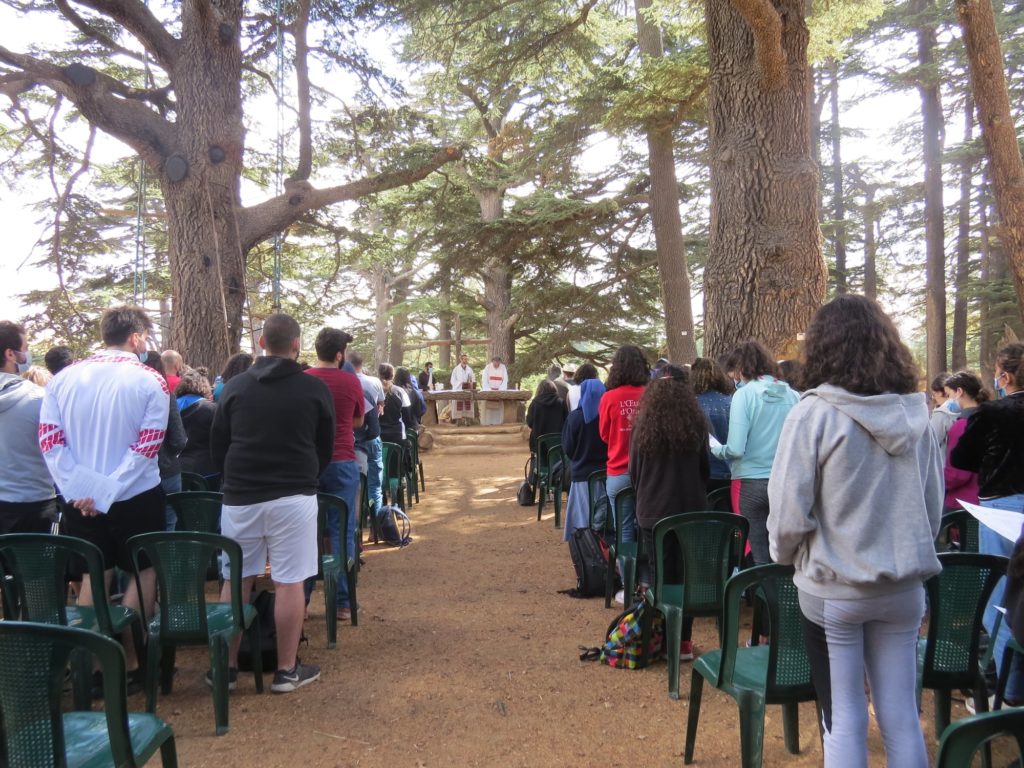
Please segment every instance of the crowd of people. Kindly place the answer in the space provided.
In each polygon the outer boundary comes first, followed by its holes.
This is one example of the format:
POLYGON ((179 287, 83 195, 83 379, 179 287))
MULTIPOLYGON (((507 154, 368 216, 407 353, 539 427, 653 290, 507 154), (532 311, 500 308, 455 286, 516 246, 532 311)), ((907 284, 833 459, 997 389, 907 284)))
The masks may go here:
MULTIPOLYGON (((685 366, 661 359, 651 369, 641 349, 626 345, 616 351, 605 383, 583 365, 571 382, 542 381, 530 406, 531 446, 540 435, 559 430, 572 478, 566 508, 564 538, 589 525, 590 474, 605 470, 605 487, 596 490, 612 502, 628 487, 634 490, 620 511, 622 540, 639 543, 638 583, 645 590, 660 564, 669 579, 681 577, 681 553, 669 540, 663 564, 654 562, 653 531, 658 521, 671 515, 708 509, 708 493, 728 487, 732 510, 748 519, 751 564, 793 564, 803 620, 803 635, 822 712, 826 766, 867 766, 867 679, 890 766, 927 766, 928 760, 915 697, 917 641, 926 609, 924 581, 941 571, 935 544, 943 512, 960 508, 960 500, 1024 514, 1024 343, 1007 344, 995 361, 994 393, 989 393, 977 375, 967 371, 942 375, 930 385, 935 407, 930 412, 917 369, 892 320, 871 300, 846 294, 821 307, 806 332, 802 361, 777 362, 759 341, 746 341, 717 360, 700 358, 685 366), (578 407, 568 401, 571 387, 576 387, 578 407)), ((982 525, 980 551, 1010 556, 1015 544, 982 525)), ((1024 679, 1015 656, 1005 700, 1024 704, 1024 679)), ((685 620, 679 653, 682 660, 693 659, 692 619, 685 620)), ((991 599, 985 621, 990 633, 1003 598, 1001 585, 991 599)), ((1005 622, 994 640, 998 661, 1010 634, 1005 622)), ((605 520, 595 519, 594 526, 605 531, 605 520)))
MULTIPOLYGON (((364 373, 362 356, 348 347, 353 337, 337 328, 322 328, 315 340, 316 361, 310 366, 298 362, 301 335, 298 323, 285 313, 267 317, 259 341, 263 355, 235 354, 214 381, 204 368, 191 368, 176 350, 152 351, 152 321, 141 307, 123 306, 106 310, 99 323, 104 348, 76 362, 66 347, 55 347, 45 355, 45 377, 33 363, 25 330, 14 322, 0 322, 0 425, 6 436, 0 444, 0 532, 50 532, 59 523, 63 532, 90 541, 100 549, 108 582, 114 567, 134 573, 127 540, 138 534, 174 529, 177 520, 166 496, 181 491, 183 471, 200 475, 222 492, 221 532, 241 544, 244 600, 269 562, 274 583, 278 665, 270 690, 289 693, 319 678, 320 670, 296 658, 303 623, 318 567, 318 491, 340 496, 350 511, 345 531, 336 506, 328 512, 327 533, 334 552, 355 553, 360 482, 365 482, 371 509, 383 509, 382 440, 407 444, 425 410, 424 400, 408 370, 381 364, 377 377, 364 373)), ((130 581, 123 602, 153 616, 156 577, 144 559, 137 583, 130 581)), ((346 578, 338 581, 338 620, 351 620, 352 611, 346 578)), ((229 686, 237 679, 238 642, 229 649, 229 686)), ((130 671, 137 666, 132 643, 125 644, 130 671)), ((78 596, 81 603, 91 596, 86 574, 78 596)), ((231 599, 227 583, 220 599, 231 599)))

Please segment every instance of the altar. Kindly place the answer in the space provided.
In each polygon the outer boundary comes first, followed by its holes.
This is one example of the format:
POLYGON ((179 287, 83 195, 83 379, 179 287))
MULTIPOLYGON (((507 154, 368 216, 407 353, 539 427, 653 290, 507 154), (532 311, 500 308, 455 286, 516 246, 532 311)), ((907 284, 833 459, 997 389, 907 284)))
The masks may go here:
POLYGON ((438 423, 438 402, 442 404, 457 401, 484 402, 501 402, 503 406, 502 423, 507 424, 523 423, 523 419, 519 417, 520 403, 524 404, 533 397, 531 392, 520 390, 438 390, 423 393, 427 406, 427 411, 422 420, 424 424, 430 425, 438 423))

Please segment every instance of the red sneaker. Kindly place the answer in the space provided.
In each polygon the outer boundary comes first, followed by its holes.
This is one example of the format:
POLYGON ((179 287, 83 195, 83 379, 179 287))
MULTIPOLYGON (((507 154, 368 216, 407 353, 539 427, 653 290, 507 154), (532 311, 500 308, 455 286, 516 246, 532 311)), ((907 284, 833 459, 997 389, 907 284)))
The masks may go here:
POLYGON ((691 661, 694 659, 693 644, 691 640, 683 640, 680 644, 679 657, 681 661, 691 661))

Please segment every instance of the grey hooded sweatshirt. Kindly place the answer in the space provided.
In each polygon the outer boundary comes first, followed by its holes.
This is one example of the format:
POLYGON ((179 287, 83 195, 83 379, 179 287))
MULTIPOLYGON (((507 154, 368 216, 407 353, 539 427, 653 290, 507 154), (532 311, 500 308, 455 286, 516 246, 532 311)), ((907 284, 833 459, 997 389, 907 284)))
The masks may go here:
POLYGON ((0 480, 0 501, 19 503, 39 502, 54 498, 54 485, 40 449, 38 439, 39 416, 44 390, 31 382, 13 374, 0 372, 0 480))
POLYGON ((779 563, 795 565, 794 582, 801 591, 823 599, 855 599, 908 589, 940 571, 933 541, 938 531, 943 501, 943 458, 931 428, 924 394, 861 396, 828 384, 804 393, 800 402, 788 415, 779 442, 769 484, 770 512, 767 523, 771 556, 779 563))

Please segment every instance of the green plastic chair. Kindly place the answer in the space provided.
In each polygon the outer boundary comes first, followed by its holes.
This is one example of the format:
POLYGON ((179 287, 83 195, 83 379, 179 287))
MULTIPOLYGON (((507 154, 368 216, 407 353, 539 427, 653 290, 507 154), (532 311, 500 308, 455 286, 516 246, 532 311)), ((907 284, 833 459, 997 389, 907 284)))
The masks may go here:
POLYGON ((561 447, 561 433, 549 433, 538 436, 536 443, 534 469, 536 479, 535 486, 538 498, 537 505, 537 521, 541 520, 547 492, 552 490, 557 494, 561 492, 561 487, 553 488, 551 453, 551 449, 556 446, 561 447))
MULTIPOLYGON (((1000 710, 1003 703, 1014 654, 1024 657, 1024 646, 1011 636, 1005 647, 999 673, 995 695, 994 710, 1000 710)), ((1000 613, 997 617, 997 622, 991 636, 995 637, 998 631, 999 623, 1003 617, 1000 613)))
POLYGON ((263 691, 262 660, 259 623, 255 607, 242 601, 241 585, 242 553, 238 543, 222 535, 194 532, 163 532, 137 535, 127 542, 137 569, 142 556, 147 557, 155 569, 158 589, 159 614, 150 621, 146 682, 146 711, 155 713, 158 676, 161 692, 166 695, 172 692, 176 649, 180 646, 208 646, 210 655, 217 736, 228 732, 228 646, 235 636, 246 630, 250 640, 257 693, 263 691), (219 551, 229 559, 231 598, 230 603, 207 602, 205 591, 205 576, 207 564, 219 551))
MULTIPOLYGON (((411 461, 413 476, 413 485, 416 486, 416 481, 418 478, 419 486, 419 490, 425 492, 425 480, 422 462, 420 458, 419 433, 415 430, 410 430, 406 433, 410 443, 411 461)), ((418 490, 416 493, 416 503, 419 503, 418 490)))
POLYGON ((553 526, 557 529, 562 528, 561 518, 563 487, 562 474, 555 475, 553 468, 561 463, 560 473, 571 472, 571 467, 560 443, 550 447, 548 453, 548 466, 552 469, 548 477, 550 488, 553 494, 554 514, 553 526))
POLYGON ((946 551, 948 532, 955 529, 958 533, 959 547, 958 551, 962 553, 979 553, 979 522, 974 516, 964 510, 958 510, 942 515, 939 532, 936 538, 936 549, 940 551, 946 551))
MULTIPOLYGON (((43 624, 70 626, 97 632, 115 640, 127 629, 131 630, 138 663, 144 669, 145 657, 142 616, 129 607, 110 603, 107 596, 101 551, 94 544, 80 539, 61 535, 24 533, 0 535, 0 568, 11 579, 1 579, 6 616, 43 624), (92 606, 73 606, 67 604, 67 574, 70 566, 83 565, 90 578, 92 606)), ((77 666, 73 682, 76 706, 87 709, 91 701, 91 675, 89 665, 77 666)))
POLYGON ((940 743, 936 768, 963 768, 971 765, 974 757, 979 750, 988 747, 988 742, 1001 736, 1016 741, 1019 760, 1024 758, 1024 709, 1013 709, 998 712, 980 713, 953 723, 943 732, 940 743))
POLYGON ((918 641, 918 701, 922 687, 935 690, 935 734, 939 738, 950 723, 952 693, 961 689, 973 690, 978 707, 985 711, 988 706, 988 695, 979 649, 983 614, 990 595, 1001 577, 1005 574, 1008 560, 1000 556, 964 553, 944 553, 937 556, 944 569, 926 582, 929 615, 927 636, 918 641))
POLYGON ((181 486, 183 492, 207 491, 210 490, 208 481, 204 476, 197 473, 189 472, 181 472, 181 486))
MULTIPOLYGON (((378 528, 374 523, 374 511, 372 508, 369 496, 367 479, 365 475, 361 475, 360 480, 360 514, 358 528, 358 537, 357 541, 361 543, 363 540, 364 530, 369 530, 372 543, 377 543, 379 536, 378 528)), ((358 571, 361 567, 360 558, 356 557, 356 567, 358 571)))
POLYGON ((721 648, 703 653, 693 664, 684 758, 684 764, 692 764, 704 681, 728 694, 739 705, 741 753, 741 767, 758 768, 762 765, 765 706, 771 704, 782 704, 785 747, 790 754, 799 753, 798 704, 816 699, 811 679, 811 666, 804 646, 797 589, 792 581, 793 567, 775 564, 768 564, 741 571, 730 578, 726 585, 720 628, 721 648), (744 593, 755 594, 764 602, 770 618, 770 643, 752 647, 739 647, 738 640, 744 593))
POLYGON ((406 477, 404 470, 404 448, 400 445, 388 442, 382 442, 383 479, 382 484, 390 504, 396 504, 404 510, 406 508, 405 501, 406 487, 405 489, 406 477))
POLYGON ((733 513, 731 494, 731 488, 727 486, 723 488, 719 488, 707 494, 707 508, 710 510, 733 513))
POLYGON ((622 580, 624 592, 624 604, 628 606, 635 592, 636 561, 644 554, 641 550, 639 539, 629 542, 622 542, 622 519, 626 499, 633 499, 635 505, 635 490, 629 486, 616 495, 613 511, 615 526, 614 544, 609 546, 609 567, 607 571, 605 594, 605 608, 611 607, 615 586, 615 563, 620 562, 622 580))
POLYGON ((167 496, 167 502, 175 511, 177 518, 176 531, 190 531, 210 533, 219 533, 223 497, 222 493, 213 491, 185 491, 178 493, 174 493, 167 496))
POLYGON ((358 626, 358 612, 356 594, 358 569, 357 564, 358 557, 347 553, 345 533, 350 512, 344 500, 337 496, 318 492, 318 527, 319 561, 320 569, 316 577, 324 582, 328 645, 329 650, 335 648, 337 639, 337 584, 342 572, 346 573, 351 609, 351 625, 358 626), (341 534, 339 538, 341 553, 331 553, 329 537, 327 535, 327 515, 332 506, 338 509, 341 534))
POLYGON ((174 736, 170 727, 153 714, 127 712, 125 656, 117 641, 83 629, 35 623, 4 621, 0 623, 0 751, 5 766, 111 766, 130 768, 144 765, 159 749, 164 768, 177 768, 174 736), (104 711, 62 711, 61 696, 65 671, 69 658, 78 655, 97 659, 103 677, 104 711))
POLYGON ((601 531, 611 532, 611 516, 607 510, 607 494, 601 495, 599 490, 606 481, 607 475, 606 470, 597 470, 589 475, 587 479, 589 515, 589 524, 591 528, 597 530, 596 521, 597 513, 603 500, 606 512, 601 531))
POLYGON ((657 522, 654 529, 654 540, 657 568, 650 602, 665 616, 668 668, 669 698, 679 699, 680 642, 683 619, 688 616, 712 616, 720 618, 724 605, 725 584, 740 566, 749 531, 749 523, 745 517, 726 512, 694 512, 667 517, 657 522), (683 581, 676 583, 665 582, 666 538, 676 538, 682 558, 683 581))

